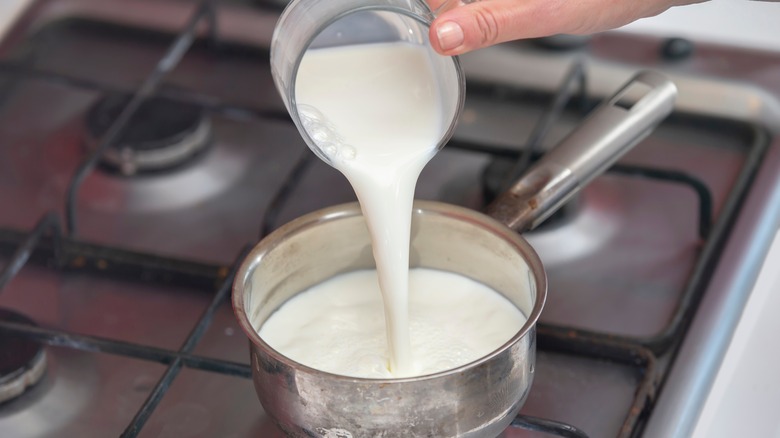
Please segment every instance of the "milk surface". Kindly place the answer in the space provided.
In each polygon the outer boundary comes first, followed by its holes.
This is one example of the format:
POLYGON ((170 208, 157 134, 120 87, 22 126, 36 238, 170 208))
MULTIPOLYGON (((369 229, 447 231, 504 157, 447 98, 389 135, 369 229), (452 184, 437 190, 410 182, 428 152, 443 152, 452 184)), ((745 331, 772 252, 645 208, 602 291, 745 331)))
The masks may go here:
POLYGON ((525 323, 526 317, 505 298, 487 286, 457 274, 437 270, 416 268, 410 271, 409 320, 410 326, 412 363, 407 374, 390 373, 386 344, 385 315, 375 270, 357 271, 337 276, 297 295, 285 304, 266 321, 259 334, 271 347, 298 362, 316 369, 347 376, 370 378, 390 378, 429 374, 454 368, 476 360, 497 349, 511 338, 525 323))

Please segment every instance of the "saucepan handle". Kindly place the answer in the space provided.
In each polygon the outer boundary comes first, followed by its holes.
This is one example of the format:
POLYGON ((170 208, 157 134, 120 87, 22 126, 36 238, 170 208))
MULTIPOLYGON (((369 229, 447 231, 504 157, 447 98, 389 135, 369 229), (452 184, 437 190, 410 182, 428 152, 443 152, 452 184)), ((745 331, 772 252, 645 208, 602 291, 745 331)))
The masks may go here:
POLYGON ((637 74, 614 95, 591 112, 586 119, 555 147, 547 153, 537 162, 508 190, 497 198, 487 209, 487 214, 519 232, 533 229, 563 205, 566 201, 594 178, 602 173, 619 158, 650 133, 673 109, 677 91, 676 86, 663 75, 652 71, 644 71, 637 74))

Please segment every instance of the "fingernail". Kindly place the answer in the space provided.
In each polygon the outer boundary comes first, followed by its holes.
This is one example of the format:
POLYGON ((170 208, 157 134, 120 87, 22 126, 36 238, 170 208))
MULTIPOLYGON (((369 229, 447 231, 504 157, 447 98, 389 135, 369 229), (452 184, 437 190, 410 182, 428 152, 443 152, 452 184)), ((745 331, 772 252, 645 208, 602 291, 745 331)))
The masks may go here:
POLYGON ((451 22, 446 22, 438 26, 436 33, 441 49, 445 51, 454 49, 463 44, 464 36, 463 30, 459 24, 449 21, 451 22))

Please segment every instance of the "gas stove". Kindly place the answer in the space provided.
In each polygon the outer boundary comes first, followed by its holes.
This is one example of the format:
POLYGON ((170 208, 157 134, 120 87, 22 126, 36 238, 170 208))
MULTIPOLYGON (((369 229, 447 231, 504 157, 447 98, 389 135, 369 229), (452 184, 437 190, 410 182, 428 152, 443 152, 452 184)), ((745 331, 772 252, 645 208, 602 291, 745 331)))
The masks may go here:
MULTIPOLYGON (((275 2, 143 0, 39 0, 26 9, 0 43, 0 389, 0 432, 13 437, 114 436, 236 437, 283 436, 262 411, 251 383, 247 343, 226 300, 234 271, 246 249, 276 227, 304 213, 355 199, 344 178, 309 152, 290 121, 272 84, 267 53, 279 6, 275 2)), ((680 88, 675 113, 652 134, 539 229, 525 234, 548 268, 549 297, 539 325, 536 376, 530 397, 505 437, 547 436, 588 437, 687 436, 694 425, 780 222, 780 53, 615 32, 592 36, 585 45, 553 50, 543 40, 509 43, 461 57, 467 79, 467 102, 453 140, 429 163, 418 184, 417 196, 480 209, 520 170, 566 135, 599 100, 612 93, 635 72, 648 67, 666 73, 680 88)))

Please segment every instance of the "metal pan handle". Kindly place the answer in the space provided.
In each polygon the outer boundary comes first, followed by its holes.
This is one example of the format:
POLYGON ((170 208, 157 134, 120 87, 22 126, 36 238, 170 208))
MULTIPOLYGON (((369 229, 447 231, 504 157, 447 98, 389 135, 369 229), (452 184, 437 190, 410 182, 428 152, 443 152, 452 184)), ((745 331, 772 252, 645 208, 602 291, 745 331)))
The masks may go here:
POLYGON ((533 229, 551 215, 584 186, 603 172, 636 144, 643 139, 673 110, 678 89, 671 81, 659 73, 644 70, 632 78, 617 93, 591 112, 588 117, 554 148, 528 170, 520 180, 488 206, 486 213, 508 226, 520 232, 533 229))

